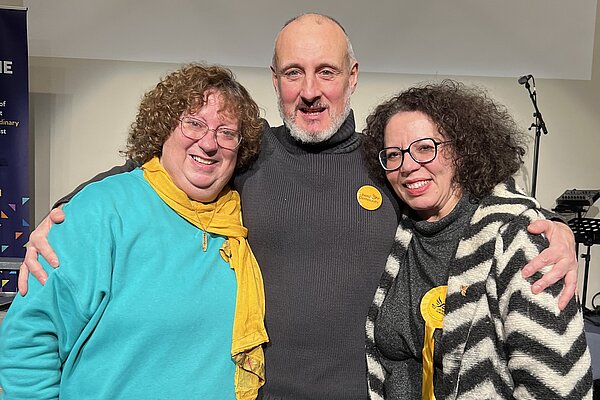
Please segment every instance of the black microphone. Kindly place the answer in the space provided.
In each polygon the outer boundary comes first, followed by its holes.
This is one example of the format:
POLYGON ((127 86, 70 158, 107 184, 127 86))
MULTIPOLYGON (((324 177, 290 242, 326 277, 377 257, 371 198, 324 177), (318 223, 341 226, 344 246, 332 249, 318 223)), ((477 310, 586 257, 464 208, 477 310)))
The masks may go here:
POLYGON ((518 80, 518 83, 522 85, 526 84, 533 76, 530 74, 528 75, 521 76, 518 80))

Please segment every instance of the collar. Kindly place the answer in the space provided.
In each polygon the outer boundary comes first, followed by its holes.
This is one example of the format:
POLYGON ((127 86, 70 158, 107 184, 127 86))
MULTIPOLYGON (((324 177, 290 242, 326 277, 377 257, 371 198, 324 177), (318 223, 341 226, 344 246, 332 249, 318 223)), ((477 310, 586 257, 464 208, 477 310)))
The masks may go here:
POLYGON ((340 153, 348 153, 357 149, 360 145, 360 138, 359 134, 355 132, 355 123, 353 111, 351 109, 350 113, 338 131, 330 138, 324 142, 312 144, 305 144, 293 138, 290 134, 289 129, 284 126, 279 127, 274 130, 276 138, 290 153, 299 154, 304 154, 329 153, 333 154, 340 153))
POLYGON ((419 218, 414 211, 407 207, 406 214, 412 229, 417 234, 426 237, 434 237, 440 235, 446 235, 450 232, 467 226, 471 217, 474 213, 478 205, 477 203, 471 200, 471 196, 467 193, 465 193, 451 212, 446 216, 439 220, 432 222, 425 221, 419 218))

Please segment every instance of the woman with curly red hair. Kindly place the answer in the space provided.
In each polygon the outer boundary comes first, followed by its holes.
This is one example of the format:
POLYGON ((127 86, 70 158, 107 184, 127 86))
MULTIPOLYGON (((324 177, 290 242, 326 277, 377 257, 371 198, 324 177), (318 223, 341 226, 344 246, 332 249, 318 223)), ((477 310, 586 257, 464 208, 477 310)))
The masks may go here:
POLYGON ((133 171, 105 178, 82 189, 64 207, 66 222, 51 228, 49 239, 61 260, 61 269, 53 269, 41 258, 49 277, 44 286, 30 278, 27 297, 17 297, 3 322, 0 332, 0 383, 7 398, 112 399, 116 398, 211 399, 254 399, 264 381, 264 358, 261 345, 268 340, 264 326, 264 297, 261 273, 247 242, 247 229, 242 225, 239 194, 227 186, 236 168, 244 168, 259 150, 262 125, 258 106, 227 68, 192 64, 171 73, 144 96, 127 141, 126 155, 140 166, 133 171))

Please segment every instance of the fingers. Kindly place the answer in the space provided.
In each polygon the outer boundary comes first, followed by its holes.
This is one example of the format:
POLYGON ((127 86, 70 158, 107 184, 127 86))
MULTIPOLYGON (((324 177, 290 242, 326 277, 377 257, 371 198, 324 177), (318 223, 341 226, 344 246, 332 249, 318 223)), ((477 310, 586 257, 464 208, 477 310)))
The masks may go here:
POLYGON ((548 220, 536 220, 529 224, 527 229, 530 233, 535 234, 547 233, 547 236, 554 227, 553 222, 548 220))
MULTIPOLYGON (((577 287, 577 278, 578 276, 577 271, 570 270, 566 275, 564 281, 564 287, 559 297, 559 301, 558 305, 561 310, 563 310, 576 293, 577 287)), ((585 305, 582 306, 585 307, 585 305)))
POLYGON ((528 232, 536 234, 544 233, 548 239, 549 243, 549 247, 543 251, 523 268, 522 273, 523 277, 527 278, 544 267, 549 265, 553 265, 552 269, 544 274, 541 278, 532 285, 532 293, 537 294, 560 280, 564 278, 564 287, 560 295, 558 304, 560 309, 564 309, 575 293, 577 286, 577 274, 578 266, 575 249, 576 247, 573 233, 567 225, 559 222, 544 220, 540 220, 532 222, 528 227, 528 232))
POLYGON ((25 259, 25 263, 31 272, 37 277, 37 274, 32 269, 32 267, 36 269, 39 264, 37 261, 38 254, 41 254, 44 259, 54 268, 59 266, 58 258, 54 251, 48 242, 47 237, 50 230, 55 221, 64 221, 64 213, 59 209, 53 209, 31 234, 27 247, 27 251, 25 259))
POLYGON ((38 255, 40 255, 54 268, 59 266, 58 257, 50 245, 47 239, 48 234, 53 224, 63 222, 65 218, 64 214, 60 208, 52 210, 42 221, 35 230, 31 232, 24 259, 24 261, 20 267, 20 272, 18 280, 19 293, 24 296, 28 290, 28 278, 30 272, 43 286, 47 279, 47 274, 38 260, 38 255))
POLYGON ((19 289, 22 295, 26 294, 28 287, 27 282, 28 274, 31 273, 43 286, 47 279, 47 274, 40 263, 38 261, 38 252, 36 248, 32 244, 28 243, 24 261, 20 268, 19 285, 19 289), (21 275, 25 281, 21 282, 21 275))
MULTIPOLYGON (((32 256, 30 258, 26 258, 25 262, 30 271, 34 276, 38 276, 32 267, 36 269, 42 266, 37 262, 38 255, 41 255, 53 268, 57 268, 59 265, 59 261, 57 256, 53 249, 47 240, 47 236, 38 236, 35 240, 35 245, 28 246, 27 253, 31 252, 32 256)), ((31 242, 34 239, 30 239, 31 242)))
POLYGON ((43 286, 47 279, 47 275, 41 264, 37 260, 37 251, 28 243, 24 261, 20 267, 20 271, 18 279, 18 283, 19 293, 24 297, 28 291, 28 277, 30 272, 43 286))
POLYGON ((539 256, 534 259, 523 268, 522 275, 527 278, 542 268, 548 265, 553 265, 551 269, 532 285, 532 293, 537 294, 564 278, 564 286, 559 298, 558 305, 561 310, 565 308, 576 292, 577 284, 578 267, 576 258, 570 252, 559 254, 557 258, 549 247, 543 251, 539 256))
MULTIPOLYGON (((528 225, 528 231, 533 234, 545 234, 549 241, 549 248, 543 251, 526 265, 522 270, 522 275, 525 279, 529 277, 546 266, 554 264, 553 260, 558 257, 551 258, 556 248, 552 246, 557 246, 561 243, 557 243, 554 239, 554 231, 555 225, 552 221, 546 220, 536 220, 528 225)), ((560 251, 566 251, 565 246, 561 249, 557 249, 560 251)))
POLYGON ((564 259, 554 263, 553 260, 542 254, 548 250, 547 248, 544 252, 540 253, 541 258, 539 262, 535 260, 529 263, 527 267, 533 266, 538 270, 548 265, 552 265, 551 269, 543 274, 541 278, 536 281, 532 286, 532 293, 537 294, 561 280, 569 271, 570 263, 564 259))
POLYGON ((577 287, 577 270, 569 270, 565 275, 564 272, 565 268, 557 264, 541 278, 532 285, 532 293, 537 294, 549 287, 564 278, 564 286, 559 296, 558 303, 559 309, 563 310, 575 295, 577 287))
MULTIPOLYGON (((539 271, 544 267, 553 264, 547 259, 546 254, 548 254, 545 249, 541 253, 522 268, 522 275, 524 278, 528 278, 534 274, 539 271)), ((535 291, 534 291, 534 293, 540 293, 535 291)))
POLYGON ((57 208, 52 209, 49 214, 47 218, 49 218, 52 224, 58 224, 63 222, 65 218, 64 212, 62 210, 62 205, 57 208))
POLYGON ((20 267, 20 269, 18 279, 18 287, 19 293, 23 296, 27 295, 28 287, 28 283, 27 285, 28 277, 28 270, 24 263, 22 263, 20 267))

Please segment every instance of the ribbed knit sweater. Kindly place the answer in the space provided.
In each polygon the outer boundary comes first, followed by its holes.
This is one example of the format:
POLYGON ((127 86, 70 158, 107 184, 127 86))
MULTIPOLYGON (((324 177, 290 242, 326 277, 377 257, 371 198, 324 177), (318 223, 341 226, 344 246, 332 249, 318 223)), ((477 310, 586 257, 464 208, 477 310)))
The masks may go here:
POLYGON ((318 399, 341 400, 363 399, 367 396, 366 371, 364 357, 364 320, 392 243, 398 219, 396 202, 389 191, 375 183, 369 176, 360 151, 360 137, 355 131, 354 117, 350 115, 338 132, 327 142, 317 145, 302 145, 292 139, 284 126, 265 131, 261 154, 250 170, 237 177, 234 186, 241 192, 244 223, 249 229, 249 241, 263 272, 266 296, 266 322, 271 342, 266 349, 266 384, 263 390, 263 399, 318 399), (364 185, 377 186, 382 196, 382 205, 375 211, 365 210, 357 201, 357 190, 364 185))
MULTIPOLYGON (((411 213, 401 221, 406 229, 411 231, 413 236, 404 256, 403 264, 407 267, 399 269, 398 274, 386 296, 375 323, 375 338, 379 352, 379 360, 389 375, 384 383, 386 399, 420 400, 422 396, 422 352, 425 334, 425 324, 420 309, 420 304, 424 295, 432 288, 447 284, 449 266, 454 257, 459 242, 477 206, 469 200, 469 195, 464 195, 453 210, 446 217, 434 222, 428 222, 411 213)), ((442 376, 442 351, 441 346, 442 330, 437 328, 434 335, 435 344, 434 359, 435 370, 434 381, 436 387, 442 376)), ((438 391, 436 397, 441 398, 438 391)))

